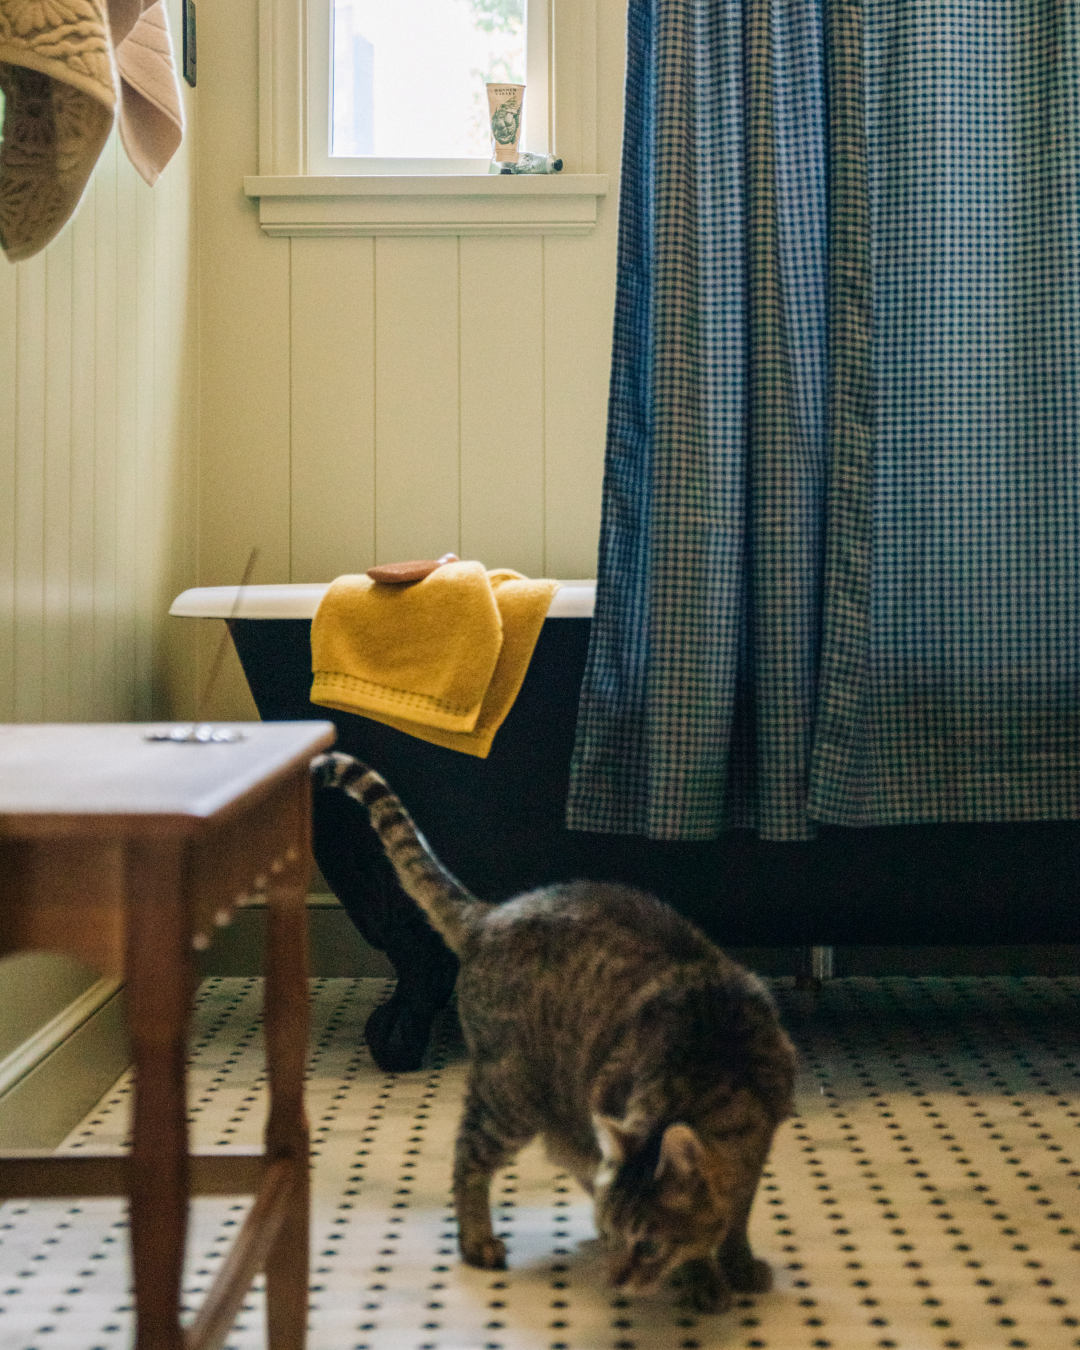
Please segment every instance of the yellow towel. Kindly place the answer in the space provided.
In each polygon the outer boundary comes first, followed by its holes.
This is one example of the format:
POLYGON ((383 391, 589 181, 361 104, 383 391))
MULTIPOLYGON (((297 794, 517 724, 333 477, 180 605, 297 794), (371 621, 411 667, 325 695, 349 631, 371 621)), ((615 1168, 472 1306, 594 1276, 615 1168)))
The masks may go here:
POLYGON ((377 585, 366 577, 339 577, 326 593, 312 624, 313 687, 311 702, 366 716, 435 744, 484 758, 520 689, 536 641, 558 582, 528 579, 505 568, 486 573, 478 562, 445 564, 422 581, 402 586, 377 585))
POLYGON ((455 733, 421 726, 414 722, 390 716, 376 716, 376 720, 438 745, 484 759, 489 754, 494 737, 518 695, 552 598, 561 583, 546 579, 528 579, 506 568, 488 573, 503 623, 503 641, 497 664, 474 729, 470 732, 455 733))

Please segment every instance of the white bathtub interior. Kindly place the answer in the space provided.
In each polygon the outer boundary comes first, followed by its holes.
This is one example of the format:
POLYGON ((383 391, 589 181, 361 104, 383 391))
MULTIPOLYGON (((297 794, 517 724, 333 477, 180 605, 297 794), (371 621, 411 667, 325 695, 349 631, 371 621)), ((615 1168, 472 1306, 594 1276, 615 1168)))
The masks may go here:
MULTIPOLYGON (((312 619, 330 583, 284 583, 263 585, 202 587, 186 590, 175 599, 169 611, 170 615, 181 617, 231 619, 312 619)), ((595 580, 569 580, 560 582, 560 588, 554 595, 547 618, 590 618, 593 612, 595 580)))

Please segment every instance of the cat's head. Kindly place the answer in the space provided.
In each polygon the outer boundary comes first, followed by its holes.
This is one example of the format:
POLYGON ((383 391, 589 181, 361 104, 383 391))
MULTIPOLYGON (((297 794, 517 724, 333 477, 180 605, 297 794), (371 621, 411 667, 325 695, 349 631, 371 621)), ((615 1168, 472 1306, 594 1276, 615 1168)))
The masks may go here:
POLYGON ((609 1273, 612 1284, 644 1293, 654 1291, 668 1275, 689 1260, 708 1259, 725 1237, 733 1219, 738 1186, 723 1152, 709 1147, 687 1123, 674 1123, 645 1140, 611 1119, 593 1117, 604 1160, 595 1180, 595 1210, 598 1229, 609 1251, 609 1273))

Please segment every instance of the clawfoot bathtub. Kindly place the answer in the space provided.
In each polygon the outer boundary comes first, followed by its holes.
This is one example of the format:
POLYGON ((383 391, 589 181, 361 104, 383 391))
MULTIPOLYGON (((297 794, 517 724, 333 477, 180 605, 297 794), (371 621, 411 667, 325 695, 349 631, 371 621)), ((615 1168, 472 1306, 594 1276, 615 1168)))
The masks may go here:
MULTIPOLYGON (((812 842, 774 843, 739 829, 710 842, 686 843, 566 831, 563 818, 578 696, 587 651, 593 583, 567 583, 554 600, 518 698, 485 761, 427 744, 371 720, 311 705, 310 623, 325 585, 250 586, 210 588, 187 591, 174 602, 171 614, 226 619, 260 714, 265 720, 332 719, 338 728, 338 748, 374 766, 390 781, 443 861, 475 894, 494 901, 555 880, 588 877, 625 881, 660 894, 723 946, 934 945, 1080 942, 1080 822, 1029 822, 908 825, 859 830, 827 827, 812 842)), ((419 1066, 434 1015, 452 992, 457 962, 400 889, 358 804, 336 791, 320 791, 314 804, 314 849, 323 874, 365 939, 388 955, 399 977, 396 992, 367 1023, 368 1045, 381 1068, 401 1071, 419 1066)))

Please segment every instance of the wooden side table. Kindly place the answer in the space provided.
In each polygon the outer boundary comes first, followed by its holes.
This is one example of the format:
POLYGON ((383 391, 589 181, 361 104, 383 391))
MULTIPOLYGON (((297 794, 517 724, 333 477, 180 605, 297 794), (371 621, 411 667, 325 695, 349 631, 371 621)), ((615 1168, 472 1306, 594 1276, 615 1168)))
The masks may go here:
POLYGON ((308 1287, 309 1161, 303 1085, 308 1039, 306 891, 310 873, 310 759, 335 739, 330 722, 242 723, 201 730, 203 741, 152 741, 146 736, 170 729, 128 724, 0 726, 0 954, 27 949, 65 951, 108 976, 123 977, 136 1080, 131 1152, 125 1157, 18 1156, 0 1159, 0 1196, 125 1195, 129 1197, 138 1350, 211 1350, 224 1340, 255 1274, 265 1269, 268 1337, 272 1350, 301 1350, 305 1343, 308 1287), (188 1155, 186 1089, 187 1030, 196 978, 192 955, 246 898, 258 892, 266 896, 265 1024, 270 1103, 263 1155, 188 1155), (254 1205, 191 1327, 180 1328, 179 1314, 189 1195, 255 1193, 254 1205), (205 739, 235 733, 233 741, 205 739))

